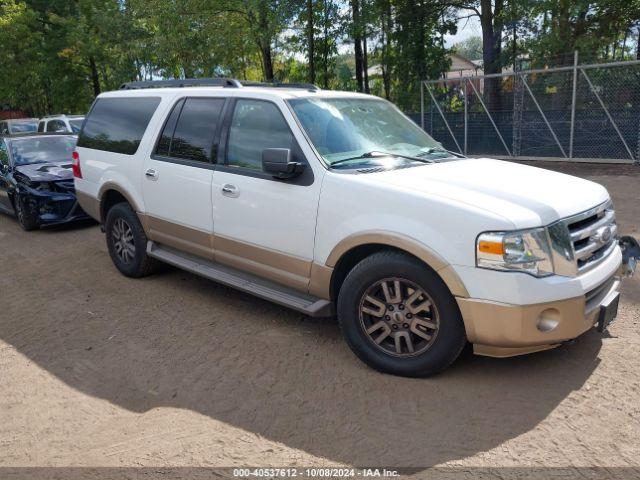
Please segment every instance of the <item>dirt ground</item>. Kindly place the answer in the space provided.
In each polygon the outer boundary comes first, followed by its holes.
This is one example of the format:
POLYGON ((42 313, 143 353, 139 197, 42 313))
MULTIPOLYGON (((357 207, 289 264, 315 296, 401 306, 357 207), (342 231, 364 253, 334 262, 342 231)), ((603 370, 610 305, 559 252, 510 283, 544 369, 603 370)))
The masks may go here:
MULTIPOLYGON (((22 478, 35 471, 9 470, 5 467, 145 467, 324 466, 332 465, 416 467, 417 473, 434 466, 456 467, 463 473, 474 467, 566 467, 571 470, 587 467, 628 467, 621 478, 640 477, 640 275, 625 284, 619 319, 604 337, 592 331, 570 346, 517 358, 498 360, 464 354, 448 371, 433 379, 406 379, 379 374, 360 363, 345 345, 334 320, 315 320, 172 268, 144 280, 130 280, 117 273, 109 258, 102 233, 94 224, 24 233, 12 218, 0 215, 0 468, 0 477, 22 478)), ((603 183, 614 197, 621 231, 640 236, 640 167, 548 165, 603 183)))

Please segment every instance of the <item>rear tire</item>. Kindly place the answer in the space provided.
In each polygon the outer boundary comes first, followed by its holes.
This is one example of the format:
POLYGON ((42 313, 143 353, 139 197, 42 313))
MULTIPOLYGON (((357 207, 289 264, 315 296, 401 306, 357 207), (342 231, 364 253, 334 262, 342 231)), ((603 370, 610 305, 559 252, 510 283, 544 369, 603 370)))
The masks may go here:
POLYGON ((32 217, 28 212, 24 205, 24 200, 20 196, 16 196, 14 200, 14 208, 17 220, 21 227, 26 231, 31 231, 35 230, 39 228, 39 224, 37 220, 32 217))
POLYGON ((123 202, 115 205, 107 213, 105 225, 105 231, 108 250, 112 260, 117 269, 125 276, 133 278, 140 278, 151 274, 157 269, 157 261, 146 254, 148 240, 137 215, 128 203, 123 202))
POLYGON ((422 377, 436 374, 445 369, 457 359, 466 344, 466 337, 463 322, 456 301, 446 285, 436 273, 415 258, 398 251, 385 251, 371 255, 355 266, 347 276, 339 292, 337 308, 339 324, 349 346, 360 359, 371 367, 381 372, 410 377, 422 377))

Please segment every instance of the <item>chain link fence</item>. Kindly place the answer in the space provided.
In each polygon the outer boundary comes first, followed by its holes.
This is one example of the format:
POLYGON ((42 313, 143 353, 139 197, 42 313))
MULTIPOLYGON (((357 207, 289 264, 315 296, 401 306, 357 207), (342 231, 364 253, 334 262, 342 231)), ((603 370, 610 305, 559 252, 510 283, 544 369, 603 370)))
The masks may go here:
POLYGON ((574 65, 562 67, 501 73, 497 75, 472 76, 425 81, 421 85, 421 113, 413 117, 423 128, 447 148, 471 156, 489 155, 500 158, 585 161, 624 163, 638 163, 640 158, 640 61, 579 65, 576 54, 574 65))

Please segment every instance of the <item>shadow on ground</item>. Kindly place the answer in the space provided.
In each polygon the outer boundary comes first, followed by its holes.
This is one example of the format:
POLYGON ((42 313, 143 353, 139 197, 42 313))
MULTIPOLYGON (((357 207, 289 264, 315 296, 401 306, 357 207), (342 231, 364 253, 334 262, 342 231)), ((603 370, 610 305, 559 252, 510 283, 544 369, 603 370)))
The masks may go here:
POLYGON ((69 386, 137 413, 164 406, 188 409, 317 456, 352 465, 377 465, 426 467, 486 451, 528 431, 547 417, 573 390, 580 389, 596 367, 602 338, 594 333, 585 334, 575 345, 514 359, 496 360, 466 354, 441 376, 429 379, 406 379, 379 374, 362 365, 343 343, 335 321, 315 320, 170 268, 158 275, 142 280, 125 279, 113 269, 98 228, 26 234, 11 222, 0 218, 0 236, 4 246, 0 259, 9 276, 0 276, 0 338, 69 386))

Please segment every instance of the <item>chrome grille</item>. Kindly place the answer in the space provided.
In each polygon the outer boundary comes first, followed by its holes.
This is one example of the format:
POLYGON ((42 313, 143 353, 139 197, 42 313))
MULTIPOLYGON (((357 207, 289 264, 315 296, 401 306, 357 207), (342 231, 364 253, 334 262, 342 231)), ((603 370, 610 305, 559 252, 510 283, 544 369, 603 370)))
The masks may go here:
POLYGON ((590 210, 566 219, 564 222, 568 229, 571 242, 573 247, 577 270, 578 274, 583 273, 594 267, 612 253, 617 243, 617 228, 614 211, 610 202, 608 202, 590 210))

